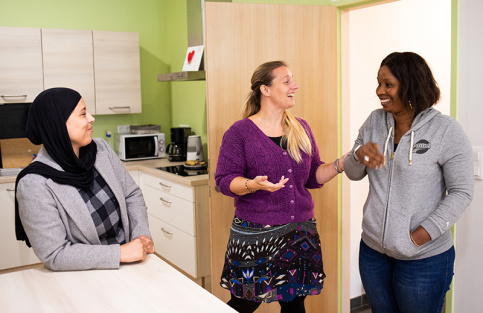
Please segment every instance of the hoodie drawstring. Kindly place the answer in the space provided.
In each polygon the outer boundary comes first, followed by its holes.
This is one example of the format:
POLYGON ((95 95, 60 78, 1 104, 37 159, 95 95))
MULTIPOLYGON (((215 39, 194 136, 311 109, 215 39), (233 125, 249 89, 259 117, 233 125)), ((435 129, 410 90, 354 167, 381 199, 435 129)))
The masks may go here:
POLYGON ((411 139, 410 143, 409 158, 409 165, 412 165, 412 152, 413 148, 414 134, 414 130, 411 130, 411 139))
MULTIPOLYGON (((414 139, 414 130, 411 130, 410 148, 409 151, 409 165, 412 165, 412 154, 414 139)), ((385 143, 384 152, 384 157, 386 157, 387 149, 389 140, 391 136, 393 127, 391 126, 388 133, 385 143)))
POLYGON ((384 152, 383 156, 384 154, 384 157, 386 157, 388 142, 391 136, 392 131, 393 127, 391 126, 389 130, 388 135, 385 142, 384 152))

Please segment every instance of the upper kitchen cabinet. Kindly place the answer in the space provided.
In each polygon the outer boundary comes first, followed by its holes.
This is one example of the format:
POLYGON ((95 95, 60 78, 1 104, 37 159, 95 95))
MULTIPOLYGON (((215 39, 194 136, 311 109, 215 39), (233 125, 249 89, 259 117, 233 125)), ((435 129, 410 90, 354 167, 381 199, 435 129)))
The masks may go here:
POLYGON ((141 102, 140 73, 139 42, 139 33, 127 32, 93 31, 94 66, 96 93, 96 114, 116 114, 141 113, 142 109, 141 102))
POLYGON ((17 103, 32 102, 35 98, 43 89, 41 39, 41 32, 39 28, 26 28, 8 27, 0 26, 0 42, 2 46, 0 50, 0 104, 7 103, 17 103))
POLYGON ((89 112, 96 115, 95 89, 94 80, 94 65, 93 46, 92 42, 93 38, 91 30, 42 29, 42 46, 44 70, 43 72, 45 89, 56 87, 69 87, 79 92, 82 96, 89 112))
POLYGON ((142 113, 141 100, 139 34, 132 32, 123 32, 80 30, 50 29, 11 27, 0 27, 0 43, 2 47, 0 51, 0 103, 31 103, 42 90, 55 87, 67 87, 78 91, 82 96, 90 113, 96 115, 142 113))

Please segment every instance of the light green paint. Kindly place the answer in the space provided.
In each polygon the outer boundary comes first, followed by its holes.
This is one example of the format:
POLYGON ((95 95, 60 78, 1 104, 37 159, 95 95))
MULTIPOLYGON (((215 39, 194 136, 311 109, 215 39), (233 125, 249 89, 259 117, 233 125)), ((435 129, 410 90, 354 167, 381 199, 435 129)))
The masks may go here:
MULTIPOLYGON (((206 97, 206 85, 205 81, 175 81, 173 82, 162 82, 158 83, 170 86, 171 96, 172 127, 176 127, 181 124, 190 126, 193 133, 201 136, 205 159, 207 156, 207 128, 206 97)), ((187 12, 187 1, 174 0, 164 1, 169 3, 168 10, 169 14, 166 15, 166 24, 169 25, 169 32, 166 38, 167 42, 166 47, 170 53, 171 66, 169 72, 181 72, 188 47, 187 12)))
MULTIPOLYGON (((459 64, 458 60, 459 56, 459 16, 459 0, 452 0, 451 3, 451 79, 450 86, 451 90, 450 109, 450 115, 458 121, 458 108, 459 104, 458 99, 458 92, 459 88, 458 84, 459 70, 458 72, 459 64)), ((454 278, 446 295, 445 312, 448 313, 454 313, 454 298, 455 294, 454 285, 454 278)), ((456 246, 456 240, 457 228, 455 224, 451 229, 456 246)))
MULTIPOLYGON (((338 97, 337 98, 338 107, 337 112, 338 127, 337 131, 338 141, 338 156, 343 155, 342 146, 342 81, 341 52, 342 48, 341 27, 341 11, 339 8, 337 11, 337 71, 338 75, 337 90, 338 97)), ((338 258, 339 262, 338 279, 338 313, 342 313, 342 253, 343 249, 342 244, 343 223, 342 212, 342 175, 338 175, 338 180, 338 258)))

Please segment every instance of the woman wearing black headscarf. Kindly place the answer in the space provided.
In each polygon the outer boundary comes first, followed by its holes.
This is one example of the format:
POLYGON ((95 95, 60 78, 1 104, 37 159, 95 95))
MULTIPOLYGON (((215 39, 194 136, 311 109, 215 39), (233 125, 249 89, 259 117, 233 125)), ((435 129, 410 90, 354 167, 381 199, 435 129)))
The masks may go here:
POLYGON ((51 88, 40 93, 31 105, 27 122, 27 136, 32 143, 43 145, 36 159, 17 176, 16 185, 16 234, 18 240, 25 240, 45 266, 53 270, 73 270, 118 268, 120 263, 144 260, 147 253, 154 253, 154 247, 149 232, 146 208, 141 191, 107 143, 99 138, 91 138, 94 119, 87 111, 83 100, 78 92, 67 88, 51 88))

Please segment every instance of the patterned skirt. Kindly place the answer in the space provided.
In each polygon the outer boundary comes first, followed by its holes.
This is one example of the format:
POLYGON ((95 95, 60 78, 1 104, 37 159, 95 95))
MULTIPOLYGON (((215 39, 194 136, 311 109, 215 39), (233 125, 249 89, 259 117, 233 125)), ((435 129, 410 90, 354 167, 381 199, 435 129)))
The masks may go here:
POLYGON ((323 271, 323 264, 320 240, 316 227, 315 218, 305 222, 292 223, 274 226, 255 224, 235 217, 231 228, 220 285, 224 288, 230 290, 234 296, 256 302, 291 301, 297 296, 314 295, 319 294, 323 287, 323 282, 326 275, 323 271))

